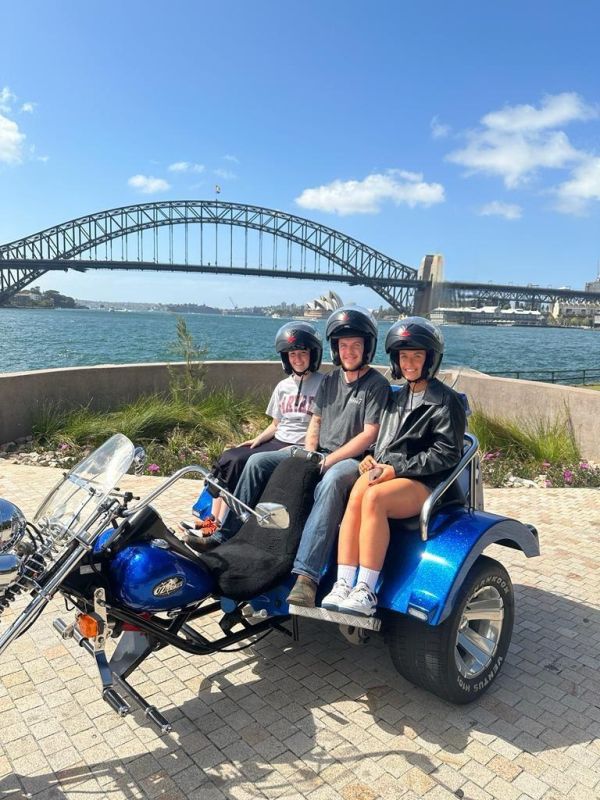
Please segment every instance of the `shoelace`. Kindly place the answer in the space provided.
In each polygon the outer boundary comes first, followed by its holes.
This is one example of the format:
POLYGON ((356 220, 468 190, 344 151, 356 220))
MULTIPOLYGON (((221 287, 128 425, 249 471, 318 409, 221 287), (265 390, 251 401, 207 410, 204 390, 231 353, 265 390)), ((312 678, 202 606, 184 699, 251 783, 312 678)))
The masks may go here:
POLYGON ((371 602, 375 602, 375 595, 371 591, 367 585, 361 582, 352 590, 353 600, 355 597, 357 601, 362 602, 366 601, 371 602))

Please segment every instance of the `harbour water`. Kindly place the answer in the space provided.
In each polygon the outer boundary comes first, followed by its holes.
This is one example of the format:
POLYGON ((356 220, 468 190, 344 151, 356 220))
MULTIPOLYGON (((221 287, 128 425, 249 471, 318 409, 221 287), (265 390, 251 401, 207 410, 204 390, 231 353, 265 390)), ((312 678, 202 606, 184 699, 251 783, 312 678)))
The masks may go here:
MULTIPOLYGON (((176 316, 167 312, 111 312, 99 310, 0 309, 0 372, 8 372, 72 366, 178 360, 172 348, 176 338, 176 316)), ((445 326, 443 330, 446 341, 445 365, 461 365, 486 372, 540 370, 598 370, 600 366, 600 331, 550 328, 445 326)), ((275 333, 286 320, 259 317, 183 314, 196 341, 207 349, 205 360, 250 360, 275 359, 273 344, 275 333)), ((390 323, 381 323, 376 363, 387 363, 383 345, 390 323)), ((316 325, 324 333, 325 322, 320 320, 316 325)))

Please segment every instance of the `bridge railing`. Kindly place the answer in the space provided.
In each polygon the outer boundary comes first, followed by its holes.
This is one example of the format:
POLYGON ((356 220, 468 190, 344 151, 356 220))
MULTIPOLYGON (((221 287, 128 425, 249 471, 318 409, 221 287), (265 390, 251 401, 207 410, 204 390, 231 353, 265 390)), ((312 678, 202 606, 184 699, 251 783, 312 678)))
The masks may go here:
POLYGON ((577 370, 539 370, 486 372, 489 376, 512 378, 556 384, 571 385, 589 385, 600 384, 600 369, 581 369, 577 370))

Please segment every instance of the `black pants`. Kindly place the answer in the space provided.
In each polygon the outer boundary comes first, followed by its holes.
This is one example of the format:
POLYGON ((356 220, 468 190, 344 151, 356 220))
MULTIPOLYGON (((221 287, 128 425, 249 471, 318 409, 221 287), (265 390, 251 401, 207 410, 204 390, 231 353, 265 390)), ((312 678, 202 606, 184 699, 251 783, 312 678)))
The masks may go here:
POLYGON ((235 447, 224 451, 217 461, 213 468, 212 473, 226 489, 233 493, 240 477, 247 462, 252 455, 256 453, 277 451, 286 447, 291 447, 290 443, 286 443, 274 438, 273 438, 253 448, 247 445, 235 447))

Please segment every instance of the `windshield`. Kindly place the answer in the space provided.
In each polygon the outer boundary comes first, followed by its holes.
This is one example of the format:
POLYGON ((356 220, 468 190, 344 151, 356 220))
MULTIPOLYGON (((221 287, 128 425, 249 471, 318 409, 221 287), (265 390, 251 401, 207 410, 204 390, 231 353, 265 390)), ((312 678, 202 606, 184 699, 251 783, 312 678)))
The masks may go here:
POLYGON ((74 467, 49 494, 38 509, 34 521, 37 526, 50 531, 56 535, 63 535, 75 531, 77 525, 92 514, 131 466, 134 454, 134 446, 128 438, 121 434, 116 434, 74 467))

